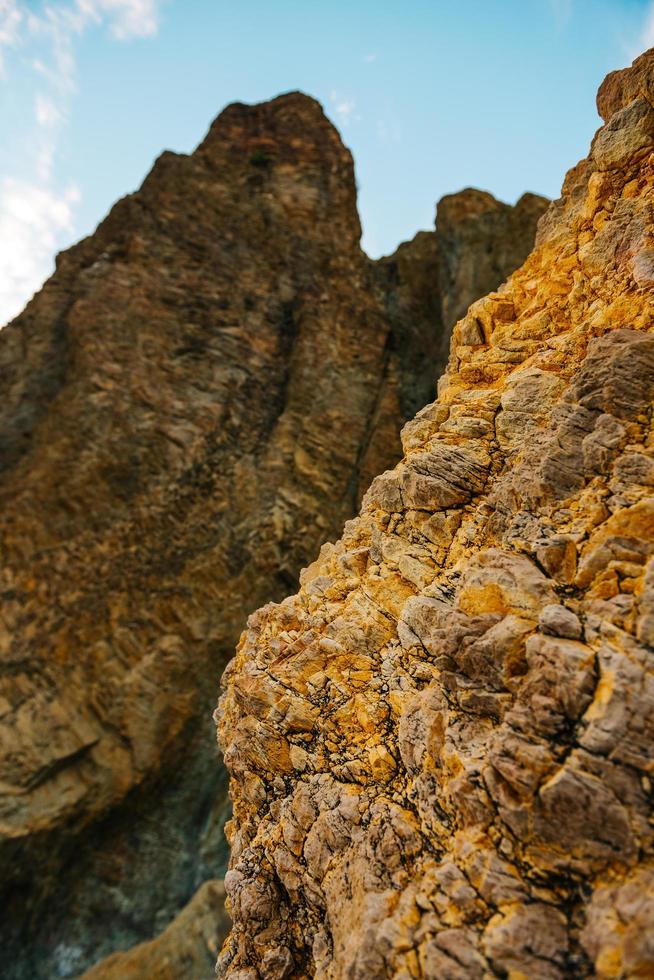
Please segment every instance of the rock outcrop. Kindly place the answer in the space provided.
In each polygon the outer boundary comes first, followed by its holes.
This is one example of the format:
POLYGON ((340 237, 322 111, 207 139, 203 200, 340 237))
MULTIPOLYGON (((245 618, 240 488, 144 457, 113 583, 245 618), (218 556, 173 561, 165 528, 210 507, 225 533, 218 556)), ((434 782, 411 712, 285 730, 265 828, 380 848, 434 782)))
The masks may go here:
POLYGON ((444 197, 438 203, 436 229, 439 253, 439 287, 442 315, 448 346, 452 327, 467 311, 470 305, 482 296, 498 287, 510 273, 520 266, 533 247, 537 224, 548 202, 543 197, 530 193, 524 194, 513 207, 497 200, 488 192, 470 188, 444 197))
MULTIPOLYGON (((0 547, 2 551, 0 645, 0 973, 6 979, 73 977, 106 954, 158 935, 204 880, 221 874, 227 860, 221 827, 227 812, 224 774, 217 770, 210 719, 218 676, 251 610, 296 588, 298 572, 355 512, 371 479, 400 458, 399 428, 430 397, 444 347, 437 262, 414 246, 379 266, 362 253, 351 156, 315 101, 295 92, 259 106, 230 105, 192 156, 163 153, 139 191, 118 203, 93 235, 59 257, 55 274, 21 315, 0 333, 0 547)), ((174 939, 168 931, 153 946, 139 947, 135 961, 114 958, 102 968, 122 977, 131 965, 167 956, 174 939)), ((199 961, 206 957, 206 935, 201 933, 199 961)))
POLYGON ((654 976, 654 844, 652 771, 654 766, 654 49, 603 84, 597 101, 605 123, 594 138, 589 156, 567 174, 562 193, 540 224, 538 246, 509 282, 474 305, 454 329, 449 365, 437 399, 403 428, 404 459, 373 481, 357 517, 302 575, 300 593, 253 614, 226 677, 218 718, 234 805, 231 865, 225 880, 234 927, 219 960, 219 974, 241 980, 312 977, 335 980, 519 977, 541 980, 575 977, 627 978, 654 976))

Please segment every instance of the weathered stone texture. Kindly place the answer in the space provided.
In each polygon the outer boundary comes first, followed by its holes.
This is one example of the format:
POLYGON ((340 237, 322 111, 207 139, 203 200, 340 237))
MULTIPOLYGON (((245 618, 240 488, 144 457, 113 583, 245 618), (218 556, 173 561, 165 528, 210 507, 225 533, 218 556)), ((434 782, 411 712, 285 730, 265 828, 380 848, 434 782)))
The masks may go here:
MULTIPOLYGON (((0 900, 0 974, 8 980, 74 976, 105 954, 159 934, 205 878, 219 875, 226 858, 220 830, 227 808, 224 779, 216 765, 210 717, 219 671, 230 655, 250 610, 295 588, 299 570, 357 509, 362 488, 401 456, 399 429, 431 397, 444 350, 438 271, 412 244, 381 270, 360 251, 352 158, 315 101, 296 92, 262 105, 227 107, 191 157, 164 152, 138 192, 119 202, 93 235, 58 257, 57 271, 22 314, 0 334, 0 900)), ((126 960, 117 959, 103 968, 122 978, 126 960)), ((142 961, 172 943, 168 932, 142 961)))
POLYGON ((301 592, 252 615, 225 676, 218 718, 233 797, 232 854, 226 885, 234 927, 219 960, 219 973, 239 980, 314 977, 324 980, 517 977, 544 980, 573 977, 628 978, 654 976, 653 829, 654 723, 654 331, 652 218, 654 202, 653 50, 599 90, 606 123, 594 139, 590 157, 568 173, 561 196, 541 223, 537 248, 507 284, 474 305, 454 329, 448 373, 439 386, 439 398, 404 428, 404 461, 371 484, 360 514, 301 576, 301 592))

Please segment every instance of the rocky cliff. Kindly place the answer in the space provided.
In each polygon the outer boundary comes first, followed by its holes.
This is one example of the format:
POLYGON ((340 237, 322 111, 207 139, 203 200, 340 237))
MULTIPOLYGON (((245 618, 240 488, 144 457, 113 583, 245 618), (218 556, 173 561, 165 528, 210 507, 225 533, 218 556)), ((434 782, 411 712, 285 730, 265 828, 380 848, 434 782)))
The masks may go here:
POLYGON ((525 193, 513 207, 497 200, 487 192, 469 188, 462 192, 442 197, 437 208, 436 234, 439 254, 439 288, 442 316, 448 343, 452 327, 465 314, 472 303, 504 282, 510 273, 520 266, 533 247, 537 223, 544 211, 545 199, 538 195, 525 193))
POLYGON ((218 718, 234 803, 231 866, 225 880, 234 928, 219 960, 219 973, 238 980, 308 977, 359 980, 378 978, 634 978, 654 975, 654 845, 652 772, 654 756, 654 326, 654 50, 603 83, 597 103, 604 121, 587 157, 568 173, 561 196, 541 222, 537 247, 507 284, 473 305, 454 330, 448 369, 436 400, 403 429, 404 460, 373 481, 358 516, 303 574, 301 592, 252 615, 227 675, 218 718))
MULTIPOLYGON (((226 813, 225 777, 216 767, 210 716, 220 670, 231 653, 249 610, 296 587, 298 572, 352 515, 372 477, 400 458, 400 425, 428 400, 445 350, 437 233, 377 266, 362 253, 351 156, 315 101, 295 92, 259 106, 230 105, 192 156, 164 153, 138 192, 119 202, 93 235, 59 257, 55 274, 21 316, 0 333, 0 546, 2 550, 0 636, 0 974, 7 978, 71 977, 104 955, 159 934, 203 880, 221 874, 226 858, 221 829, 226 813)), ((123 977, 163 956, 170 976, 196 976, 169 955, 191 914, 186 911, 174 932, 103 968, 123 977)), ((217 934, 201 927, 197 934, 199 976, 215 957, 217 934)), ((208 923, 217 894, 206 886, 194 901, 195 915, 208 923)))

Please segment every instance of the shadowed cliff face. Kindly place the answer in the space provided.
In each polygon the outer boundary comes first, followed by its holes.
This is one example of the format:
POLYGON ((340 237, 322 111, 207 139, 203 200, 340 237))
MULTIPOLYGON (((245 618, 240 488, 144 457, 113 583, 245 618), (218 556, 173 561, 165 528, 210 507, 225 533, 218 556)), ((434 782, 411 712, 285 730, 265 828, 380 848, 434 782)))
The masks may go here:
POLYGON ((234 928, 219 960, 219 974, 240 980, 312 976, 323 980, 438 977, 453 980, 508 976, 544 980, 573 977, 629 978, 654 975, 654 847, 651 782, 654 753, 654 435, 651 428, 654 387, 654 107, 654 50, 603 84, 598 103, 606 118, 586 159, 568 173, 561 196, 541 222, 537 248, 505 286, 473 305, 454 330, 448 369, 436 401, 403 428, 404 460, 373 481, 357 517, 302 575, 300 593, 252 615, 225 678, 218 719, 234 804, 231 864, 225 880, 234 928))
MULTIPOLYGON (((378 267, 361 252, 351 156, 315 101, 295 92, 259 106, 234 105, 225 110, 192 156, 163 153, 138 192, 118 203, 93 235, 59 257, 55 274, 19 317, 0 333, 0 547, 2 551, 0 649, 0 973, 7 978, 71 977, 102 956, 159 933, 204 879, 221 874, 226 860, 221 828, 226 814, 225 780, 216 763, 210 717, 219 674, 251 609, 294 588, 298 572, 353 514, 370 480, 400 457, 399 428, 430 397, 445 349, 436 234, 429 234, 429 260, 413 245, 378 267)), ((153 962, 150 946, 128 962, 153 962)), ((173 941, 166 932, 159 947, 165 952, 173 941)), ((205 958, 212 947, 200 929, 205 958)))

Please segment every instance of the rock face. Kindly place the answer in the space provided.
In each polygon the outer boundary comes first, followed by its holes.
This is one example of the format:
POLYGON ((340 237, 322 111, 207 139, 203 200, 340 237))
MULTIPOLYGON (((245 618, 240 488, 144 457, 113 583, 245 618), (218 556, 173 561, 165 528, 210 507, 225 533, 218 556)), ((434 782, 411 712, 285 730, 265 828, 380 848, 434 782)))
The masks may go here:
POLYGON ((367 459, 360 468, 358 489, 360 498, 380 471, 379 465, 390 446, 394 463, 402 454, 397 418, 412 418, 425 404, 424 392, 430 392, 448 357, 451 332, 460 310, 464 312, 471 303, 499 285, 524 261, 533 246, 539 220, 549 205, 547 198, 525 193, 514 207, 498 201, 489 193, 468 188, 441 199, 437 206, 435 231, 418 233, 412 240, 399 246, 395 253, 372 264, 378 295, 401 345, 391 366, 397 377, 380 399, 375 430, 367 459), (425 358, 423 338, 426 324, 431 326, 432 346, 430 358, 425 358), (396 390, 400 396, 399 406, 394 399, 396 390))
POLYGON ((465 314, 472 303, 501 284, 511 272, 520 266, 533 247, 537 224, 548 203, 543 197, 529 193, 524 194, 513 207, 497 200, 487 192, 469 188, 462 192, 446 196, 438 203, 436 229, 439 251, 439 280, 442 315, 448 341, 452 327, 465 314))
MULTIPOLYGON (((315 101, 295 92, 259 106, 234 105, 225 110, 192 156, 163 153, 139 192, 119 202, 95 234, 59 257, 56 273, 20 316, 0 333, 0 594, 0 974, 6 979, 71 977, 107 954, 158 934, 205 879, 220 875, 226 860, 221 828, 227 809, 224 775, 216 767, 210 716, 219 671, 230 654, 250 610, 295 588, 299 571, 352 515, 372 477, 400 458, 399 428, 430 396, 444 346, 437 262, 415 246, 377 266, 361 252, 351 156, 315 101)), ((136 954, 136 963, 148 962, 175 942, 169 933, 136 954)), ((113 959, 105 968, 125 977, 127 960, 113 959)), ((197 939, 206 960, 205 933, 197 939)))
POLYGON ((536 250, 504 286, 475 304, 454 329, 449 366, 437 399, 403 429, 403 462, 373 481, 358 516, 303 574, 300 593, 252 615, 227 675, 218 718, 234 803, 231 866, 225 880, 234 927, 218 962, 221 975, 247 980, 310 976, 326 980, 386 978, 625 978, 654 976, 654 830, 652 818, 654 751, 654 305, 654 50, 603 84, 598 101, 606 122, 594 138, 589 157, 568 173, 561 196, 541 222, 536 250))

